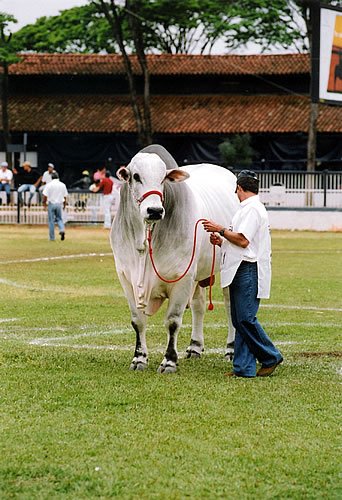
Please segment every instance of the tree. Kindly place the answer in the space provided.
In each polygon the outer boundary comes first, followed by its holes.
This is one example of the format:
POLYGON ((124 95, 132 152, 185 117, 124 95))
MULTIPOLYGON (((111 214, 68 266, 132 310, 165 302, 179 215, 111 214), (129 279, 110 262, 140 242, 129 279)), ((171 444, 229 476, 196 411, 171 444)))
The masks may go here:
POLYGON ((95 0, 91 3, 98 8, 104 15, 108 22, 111 28, 113 37, 116 41, 123 57, 129 85, 132 107, 137 127, 139 141, 141 146, 145 146, 152 143, 152 127, 150 107, 150 81, 146 58, 144 38, 141 23, 134 12, 139 12, 142 2, 141 0, 126 0, 125 9, 120 9, 113 0, 111 0, 110 5, 104 0, 95 0), (142 105, 140 104, 134 75, 131 61, 127 53, 123 28, 124 24, 123 20, 123 16, 127 16, 138 61, 142 71, 144 84, 143 99, 142 105))
POLYGON ((1 12, 0 15, 0 64, 2 71, 0 77, 0 86, 2 110, 2 120, 3 138, 6 154, 6 159, 10 165, 11 163, 11 155, 7 152, 8 146, 11 142, 11 138, 9 126, 8 101, 9 99, 9 81, 8 74, 9 66, 19 60, 13 47, 11 42, 12 34, 8 32, 8 23, 17 23, 17 20, 11 15, 1 12))
POLYGON ((238 134, 227 139, 219 145, 219 149, 222 159, 223 164, 225 167, 234 166, 243 167, 247 167, 251 165, 254 152, 250 144, 251 139, 249 134, 238 134))
POLYGON ((58 16, 44 17, 38 18, 35 23, 25 26, 13 34, 12 42, 18 51, 29 51, 55 53, 97 53, 101 52, 114 53, 120 50, 113 39, 110 27, 104 15, 100 13, 95 5, 90 4, 80 7, 76 7, 66 10, 61 11, 58 16))
POLYGON ((284 47, 290 46, 301 34, 300 30, 293 20, 293 11, 289 8, 286 0, 217 0, 172 0, 142 0, 129 3, 131 7, 123 0, 89 0, 87 5, 62 11, 59 16, 45 17, 39 18, 35 24, 23 27, 13 37, 18 49, 51 52, 96 52, 105 51, 109 53, 118 52, 120 49, 116 40, 112 35, 112 29, 103 11, 104 4, 110 12, 114 8, 121 13, 120 19, 123 38, 129 51, 134 51, 134 43, 129 18, 133 16, 143 29, 144 44, 146 52, 178 53, 211 53, 218 41, 226 40, 227 50, 243 45, 250 41, 255 42, 266 48, 273 44, 284 47))

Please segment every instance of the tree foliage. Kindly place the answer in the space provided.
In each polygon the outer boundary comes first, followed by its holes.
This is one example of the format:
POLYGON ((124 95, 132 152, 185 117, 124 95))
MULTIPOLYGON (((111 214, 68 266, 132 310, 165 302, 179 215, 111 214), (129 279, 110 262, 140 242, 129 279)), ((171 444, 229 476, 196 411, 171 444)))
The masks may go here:
POLYGON ((219 149, 222 160, 222 164, 226 167, 232 166, 237 167, 247 167, 251 165, 254 151, 250 144, 251 138, 249 134, 236 134, 227 139, 219 145, 219 149))
POLYGON ((83 6, 61 11, 59 16, 45 17, 39 18, 35 24, 25 26, 14 35, 14 40, 18 50, 31 50, 39 52, 120 52, 119 46, 103 10, 103 3, 111 11, 115 8, 120 15, 121 29, 127 50, 135 51, 134 36, 132 29, 132 17, 141 27, 143 40, 146 53, 151 52, 174 53, 211 53, 218 41, 224 41, 228 51, 252 41, 261 44, 265 49, 272 44, 288 48, 301 34, 300 29, 293 20, 293 11, 286 0, 213 0, 142 0, 131 2, 109 0, 105 1, 93 0, 83 6))
POLYGON ((10 23, 16 23, 17 21, 15 17, 9 14, 0 11, 0 62, 1 64, 5 63, 9 65, 18 61, 19 59, 16 53, 16 49, 13 43, 12 37, 12 33, 10 32, 8 27, 10 23))

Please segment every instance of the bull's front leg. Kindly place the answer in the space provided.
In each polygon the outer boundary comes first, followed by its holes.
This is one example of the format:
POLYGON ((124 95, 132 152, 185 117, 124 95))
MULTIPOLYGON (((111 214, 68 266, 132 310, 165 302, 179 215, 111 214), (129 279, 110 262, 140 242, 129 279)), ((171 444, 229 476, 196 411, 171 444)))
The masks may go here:
POLYGON ((229 361, 233 360, 234 352, 235 329, 232 322, 231 311, 230 297, 229 292, 229 287, 223 288, 223 293, 226 312, 227 316, 228 332, 226 347, 225 354, 225 358, 229 361))
POLYGON ((169 298, 169 304, 166 316, 165 325, 167 330, 168 338, 167 346, 164 358, 158 369, 158 373, 174 373, 177 371, 178 359, 177 342, 178 334, 182 324, 182 318, 187 303, 187 299, 189 295, 188 290, 189 286, 184 283, 184 287, 178 286, 180 285, 174 287, 169 298))
POLYGON ((136 333, 136 342, 134 356, 130 366, 130 370, 142 371, 146 369, 148 365, 148 354, 146 340, 146 315, 139 311, 135 311, 137 312, 132 314, 132 319, 131 323, 136 333))
POLYGON ((148 354, 146 340, 146 327, 147 319, 143 311, 137 308, 133 289, 131 285, 124 275, 123 273, 118 273, 119 278, 127 299, 131 314, 131 323, 136 334, 136 342, 134 354, 130 367, 130 370, 144 371, 148 365, 148 354))
POLYGON ((205 312, 206 298, 205 289, 199 286, 197 282, 195 289, 191 302, 192 322, 192 330, 190 344, 186 351, 186 358, 199 358, 204 350, 203 324, 205 312))

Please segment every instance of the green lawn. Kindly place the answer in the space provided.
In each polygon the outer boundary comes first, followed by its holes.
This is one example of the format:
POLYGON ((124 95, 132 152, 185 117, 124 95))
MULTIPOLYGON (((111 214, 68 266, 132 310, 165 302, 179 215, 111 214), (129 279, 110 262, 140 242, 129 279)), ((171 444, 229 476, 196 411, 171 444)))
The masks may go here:
POLYGON ((66 499, 107 498, 138 499, 229 498, 234 499, 341 498, 340 436, 341 332, 342 233, 273 232, 273 282, 271 299, 262 303, 259 319, 286 359, 272 377, 263 379, 225 379, 224 374, 231 367, 223 358, 226 331, 221 292, 218 285, 214 289, 215 310, 206 314, 206 354, 199 360, 185 360, 182 356, 190 337, 190 312, 186 311, 179 343, 181 357, 177 374, 160 376, 156 373, 166 342, 163 320, 164 309, 149 321, 150 367, 145 373, 128 371, 133 352, 135 336, 131 328, 128 308, 116 276, 106 231, 101 228, 68 228, 66 241, 48 242, 47 227, 0 226, 0 499, 66 499), (48 260, 39 260, 47 257, 61 257, 48 260))

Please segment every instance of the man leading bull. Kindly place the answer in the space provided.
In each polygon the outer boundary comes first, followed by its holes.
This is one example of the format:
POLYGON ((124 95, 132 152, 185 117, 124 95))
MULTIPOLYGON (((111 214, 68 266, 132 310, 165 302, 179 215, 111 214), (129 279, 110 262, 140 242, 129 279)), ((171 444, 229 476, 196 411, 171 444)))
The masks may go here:
POLYGON ((264 206, 259 199, 259 182, 255 173, 250 170, 243 170, 238 174, 236 192, 240 202, 240 209, 233 217, 231 227, 226 228, 210 220, 203 222, 204 229, 211 233, 210 237, 211 243, 221 247, 221 285, 225 294, 230 294, 232 321, 236 330, 233 366, 233 371, 226 376, 252 378, 256 376, 263 377, 271 375, 284 358, 271 341, 258 321, 256 316, 261 298, 269 298, 271 279, 271 241, 268 215, 264 206), (261 367, 256 371, 256 361, 261 362, 261 367))

